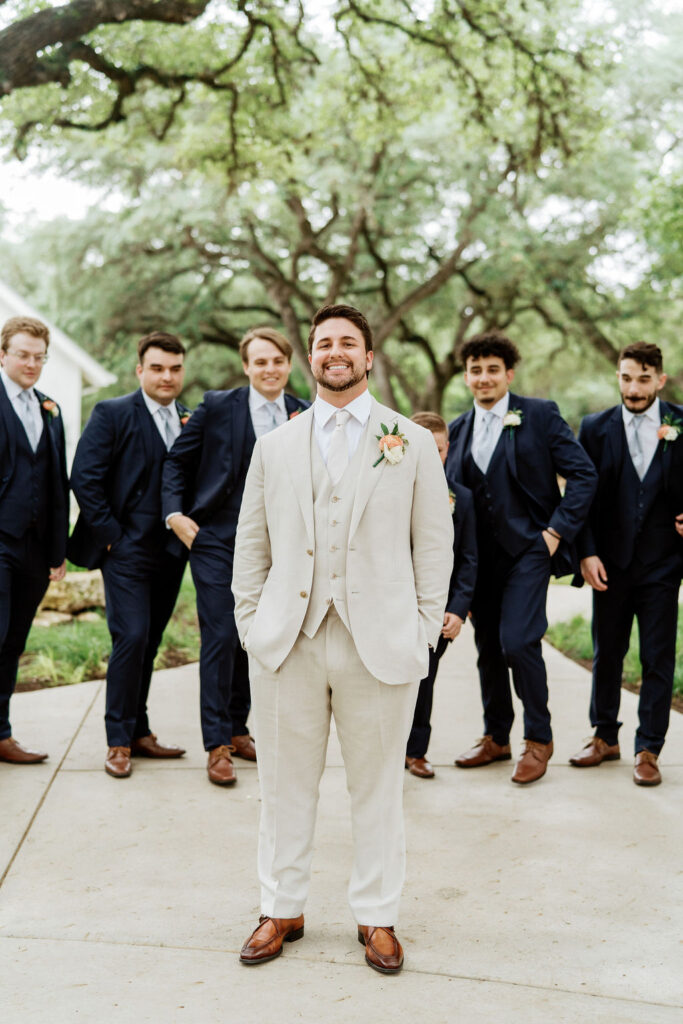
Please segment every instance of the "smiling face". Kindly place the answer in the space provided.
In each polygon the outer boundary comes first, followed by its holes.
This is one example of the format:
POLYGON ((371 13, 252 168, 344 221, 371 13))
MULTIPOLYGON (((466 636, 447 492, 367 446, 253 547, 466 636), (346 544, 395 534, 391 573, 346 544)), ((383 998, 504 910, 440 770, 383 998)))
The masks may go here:
POLYGON ((249 380, 252 387, 271 402, 278 398, 287 383, 291 369, 291 362, 277 346, 272 342, 260 337, 255 337, 250 340, 246 353, 246 360, 243 364, 243 369, 249 380))
POLYGON ((7 350, 0 350, 0 363, 11 380, 22 388, 27 389, 34 386, 40 377, 47 348, 46 341, 25 332, 18 332, 10 338, 7 350))
POLYGON ((333 317, 323 321, 315 329, 309 357, 312 372, 318 386, 317 390, 320 397, 334 405, 346 405, 367 389, 367 374, 372 365, 373 351, 366 351, 365 339, 360 329, 347 319, 333 317))
POLYGON ((472 393, 476 403, 486 409, 491 409, 507 392, 514 377, 514 369, 507 369, 503 358, 491 356, 482 356, 477 358, 471 357, 467 359, 464 379, 467 386, 472 393))
POLYGON ((617 373, 618 381, 623 404, 630 411, 637 414, 642 414, 653 404, 659 392, 665 385, 667 377, 665 373, 661 373, 651 365, 644 365, 634 359, 626 358, 621 360, 617 373))
POLYGON ((142 388, 148 396, 162 405, 167 406, 178 397, 182 389, 184 378, 184 357, 182 353, 169 352, 151 345, 144 353, 141 364, 137 364, 136 371, 142 388))

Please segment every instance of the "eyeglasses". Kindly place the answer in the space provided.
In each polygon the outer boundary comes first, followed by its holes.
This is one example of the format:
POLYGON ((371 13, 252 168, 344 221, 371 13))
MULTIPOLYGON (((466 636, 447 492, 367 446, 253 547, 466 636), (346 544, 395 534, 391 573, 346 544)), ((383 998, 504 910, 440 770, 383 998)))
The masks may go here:
POLYGON ((39 365, 43 365, 47 362, 49 357, 47 354, 37 355, 23 351, 23 350, 14 351, 8 350, 6 354, 14 357, 19 362, 23 364, 28 364, 34 362, 39 365))

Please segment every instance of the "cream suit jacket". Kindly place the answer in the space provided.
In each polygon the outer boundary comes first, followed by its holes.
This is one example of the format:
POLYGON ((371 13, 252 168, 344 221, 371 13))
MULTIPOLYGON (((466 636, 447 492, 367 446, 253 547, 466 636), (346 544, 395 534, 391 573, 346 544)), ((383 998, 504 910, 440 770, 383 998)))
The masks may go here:
MULTIPOLYGON (((360 470, 351 519, 346 562, 346 602, 352 637, 360 657, 369 672, 384 683, 398 684, 421 680, 428 672, 428 646, 435 647, 442 627, 453 558, 453 527, 444 473, 431 432, 373 400, 370 418, 359 446, 360 470), (409 443, 399 464, 391 465, 385 460, 373 467, 380 454, 377 438, 383 422, 391 432, 395 422, 409 443)), ((235 597, 235 617, 242 645, 270 671, 276 671, 290 652, 304 621, 312 582, 315 545, 311 458, 312 408, 257 440, 247 477, 236 536, 232 589, 235 597)))

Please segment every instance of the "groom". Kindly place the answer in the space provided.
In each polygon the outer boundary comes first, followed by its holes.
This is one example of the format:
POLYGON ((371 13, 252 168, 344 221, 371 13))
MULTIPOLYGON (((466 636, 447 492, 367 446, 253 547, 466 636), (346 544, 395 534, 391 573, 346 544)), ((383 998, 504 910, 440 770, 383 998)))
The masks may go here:
POLYGON ((402 968, 403 952, 394 931, 403 880, 405 856, 402 804, 405 747, 414 710, 418 681, 427 674, 429 646, 435 647, 441 630, 452 563, 453 532, 446 484, 438 453, 429 432, 371 399, 366 379, 373 362, 372 334, 364 315, 350 305, 325 306, 315 315, 309 337, 309 362, 318 387, 315 405, 290 423, 257 441, 246 484, 237 532, 233 581, 236 620, 241 640, 248 652, 262 803, 258 859, 263 915, 239 956, 243 964, 261 964, 281 954, 283 941, 294 941, 304 935, 303 911, 309 884, 319 783, 324 768, 331 713, 335 716, 351 801, 355 853, 348 897, 369 966, 386 974, 402 968))

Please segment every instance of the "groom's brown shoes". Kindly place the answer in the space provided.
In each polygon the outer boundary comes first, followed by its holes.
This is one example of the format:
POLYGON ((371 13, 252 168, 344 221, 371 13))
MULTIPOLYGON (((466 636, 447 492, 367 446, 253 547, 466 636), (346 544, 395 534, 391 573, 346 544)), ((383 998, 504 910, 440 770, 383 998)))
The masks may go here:
POLYGON ((249 965, 263 963, 278 957, 282 952, 283 942, 293 942, 304 936, 304 915, 290 919, 278 919, 262 915, 259 919, 259 924, 243 946, 240 953, 240 962, 249 965))
POLYGON ((358 941, 365 946, 365 959, 369 966, 382 973, 389 974, 399 973, 403 965, 403 950, 394 932, 394 927, 381 927, 358 925, 358 941))

